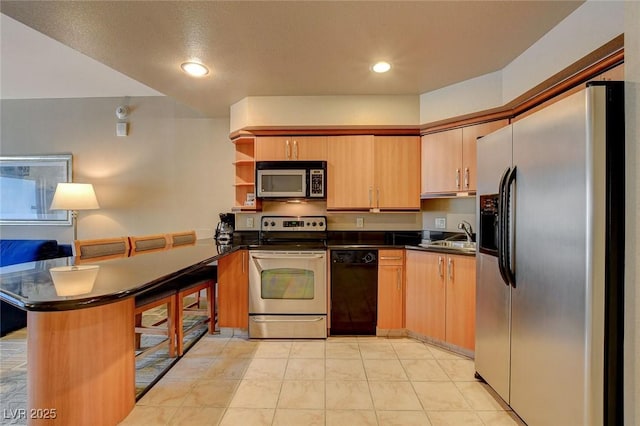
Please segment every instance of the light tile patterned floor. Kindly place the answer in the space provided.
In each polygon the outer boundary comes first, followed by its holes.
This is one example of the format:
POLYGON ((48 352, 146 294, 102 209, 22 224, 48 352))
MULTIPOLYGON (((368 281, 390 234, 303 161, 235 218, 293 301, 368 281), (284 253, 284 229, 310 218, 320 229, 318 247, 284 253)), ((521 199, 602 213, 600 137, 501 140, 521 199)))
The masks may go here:
POLYGON ((248 426, 271 425, 435 425, 523 425, 520 421, 487 385, 475 380, 472 360, 409 338, 392 339, 368 337, 350 338, 346 337, 330 338, 325 341, 261 341, 205 335, 140 401, 122 425, 237 425, 248 426))

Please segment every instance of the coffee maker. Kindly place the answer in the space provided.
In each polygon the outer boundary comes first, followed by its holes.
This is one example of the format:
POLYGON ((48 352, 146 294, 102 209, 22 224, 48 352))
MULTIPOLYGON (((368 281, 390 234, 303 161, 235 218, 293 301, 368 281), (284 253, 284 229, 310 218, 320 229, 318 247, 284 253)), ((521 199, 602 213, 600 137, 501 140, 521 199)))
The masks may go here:
POLYGON ((222 245, 229 244, 232 242, 233 233, 235 225, 235 213, 220 213, 220 221, 217 226, 215 233, 215 239, 217 243, 222 245))

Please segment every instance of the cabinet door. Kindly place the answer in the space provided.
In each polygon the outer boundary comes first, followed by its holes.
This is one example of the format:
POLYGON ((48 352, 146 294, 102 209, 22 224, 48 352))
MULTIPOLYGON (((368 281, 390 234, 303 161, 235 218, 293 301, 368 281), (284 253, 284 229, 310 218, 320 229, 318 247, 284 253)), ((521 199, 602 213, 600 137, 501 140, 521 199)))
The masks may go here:
POLYGON ((258 137, 256 141, 255 156, 256 154, 256 161, 279 161, 292 159, 292 142, 291 138, 285 137, 258 137))
POLYGON ((327 209, 367 209, 371 207, 373 202, 373 136, 364 135, 356 136, 334 136, 328 137, 327 144, 327 183, 327 209))
POLYGON ((327 137, 323 136, 314 136, 312 137, 297 137, 293 138, 293 142, 292 153, 295 160, 314 161, 327 161, 327 137))
POLYGON ((419 334, 441 340, 445 340, 445 277, 444 272, 446 257, 441 254, 411 250, 407 250, 406 257, 406 294, 405 298, 406 320, 406 328, 419 334))
POLYGON ((460 128, 422 136, 422 187, 421 191, 424 193, 432 193, 455 192, 461 190, 462 180, 462 172, 461 168, 462 158, 462 129, 460 128))
POLYGON ((404 300, 404 285, 403 250, 380 250, 378 258, 379 260, 378 275, 378 298, 377 327, 380 329, 398 329, 403 328, 403 324, 404 312, 403 308, 404 300))
POLYGON ((218 262, 218 321, 220 327, 244 328, 248 328, 248 250, 241 250, 223 257, 218 262))
POLYGON ((414 210, 419 210, 420 206, 420 139, 416 136, 376 136, 374 140, 374 151, 375 207, 383 209, 414 210))
POLYGON ((256 161, 263 161, 308 160, 316 160, 318 161, 327 159, 327 148, 326 144, 327 138, 323 136, 299 137, 300 136, 286 137, 277 137, 266 136, 257 138, 256 149, 256 161))
POLYGON ((475 258, 470 256, 448 256, 446 272, 447 277, 446 300, 446 341, 457 346, 472 350, 475 346, 475 335, 476 277, 475 258))
POLYGON ((477 190, 477 155, 476 151, 477 143, 477 138, 484 136, 508 124, 508 120, 499 120, 466 127, 462 129, 462 176, 461 191, 472 191, 477 190))

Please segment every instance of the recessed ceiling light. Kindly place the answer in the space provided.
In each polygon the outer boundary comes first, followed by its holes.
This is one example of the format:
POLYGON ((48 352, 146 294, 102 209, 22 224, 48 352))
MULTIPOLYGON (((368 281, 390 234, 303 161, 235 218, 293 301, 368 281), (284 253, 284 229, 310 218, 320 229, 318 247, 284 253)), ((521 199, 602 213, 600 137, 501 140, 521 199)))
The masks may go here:
POLYGON ((372 70, 377 73, 384 73, 390 70, 391 69, 391 65, 387 62, 381 61, 382 62, 378 62, 372 66, 372 70))
POLYGON ((209 72, 208 68, 202 64, 195 62, 187 62, 180 64, 183 71, 192 76, 199 77, 203 76, 208 74, 209 72))

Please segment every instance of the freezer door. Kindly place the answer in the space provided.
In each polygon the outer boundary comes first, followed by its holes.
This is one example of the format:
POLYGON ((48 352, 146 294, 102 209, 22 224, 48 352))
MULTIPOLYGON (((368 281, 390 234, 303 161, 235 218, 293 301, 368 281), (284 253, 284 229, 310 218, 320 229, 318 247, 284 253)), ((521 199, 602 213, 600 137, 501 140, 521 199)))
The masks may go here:
MULTIPOLYGON (((477 259, 476 323, 475 366, 477 372, 505 401, 509 403, 510 339, 510 288, 501 277, 496 256, 479 253, 477 259)), ((477 221, 480 217, 480 201, 481 195, 498 193, 498 188, 501 177, 505 170, 511 167, 512 153, 511 149, 512 139, 512 127, 508 126, 479 139, 477 145, 477 160, 478 194, 476 201, 477 221)), ((482 242, 482 227, 477 225, 478 234, 477 240, 482 242)))
POLYGON ((603 115, 590 107, 591 94, 589 90, 579 92, 513 124, 513 163, 517 170, 517 179, 512 189, 515 196, 515 263, 516 285, 512 292, 511 388, 510 405, 529 426, 557 424, 603 424, 594 419, 588 410, 599 411, 602 400, 589 396, 593 389, 601 387, 602 369, 591 348, 602 348, 601 301, 590 285, 603 286, 598 282, 593 282, 593 271, 600 269, 601 261, 592 250, 594 223, 593 205, 604 206, 604 201, 592 188, 603 180, 602 167, 592 168, 593 164, 604 161, 604 152, 594 151, 594 146, 603 143, 599 135, 593 135, 593 122, 603 115))
POLYGON ((476 335, 475 358, 475 368, 477 373, 498 393, 503 400, 509 403, 510 380, 510 313, 511 295, 510 288, 502 279, 498 270, 497 257, 481 253, 477 257, 476 335))

